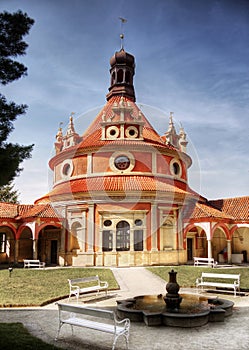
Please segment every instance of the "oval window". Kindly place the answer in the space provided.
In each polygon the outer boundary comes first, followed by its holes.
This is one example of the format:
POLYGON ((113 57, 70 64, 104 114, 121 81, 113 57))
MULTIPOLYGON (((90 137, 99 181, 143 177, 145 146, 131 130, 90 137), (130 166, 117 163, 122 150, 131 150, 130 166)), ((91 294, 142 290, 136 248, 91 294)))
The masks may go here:
POLYGON ((180 173, 180 168, 179 164, 175 162, 174 164, 173 162, 173 170, 175 175, 179 175, 180 173))
POLYGON ((71 168, 70 164, 69 163, 65 163, 67 164, 64 164, 62 171, 63 175, 68 176, 70 174, 71 168))
POLYGON ((110 220, 105 220, 104 222, 104 226, 108 227, 112 225, 112 221, 110 220))
POLYGON ((142 226, 142 222, 143 223, 141 219, 136 219, 135 221, 135 225, 138 226, 142 226))

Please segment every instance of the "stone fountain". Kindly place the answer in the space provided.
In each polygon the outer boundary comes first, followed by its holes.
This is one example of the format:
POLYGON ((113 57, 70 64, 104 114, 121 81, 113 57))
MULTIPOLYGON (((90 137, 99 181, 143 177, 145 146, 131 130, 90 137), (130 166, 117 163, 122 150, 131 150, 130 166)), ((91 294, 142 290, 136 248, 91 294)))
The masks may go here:
POLYGON ((228 300, 217 298, 209 298, 201 296, 198 294, 179 294, 180 287, 176 279, 177 272, 172 269, 169 273, 169 281, 166 285, 166 295, 150 295, 138 296, 124 300, 117 301, 117 312, 119 317, 123 318, 128 317, 131 321, 138 322, 143 322, 148 326, 158 326, 163 325, 168 326, 189 328, 202 326, 210 322, 222 322, 226 316, 231 315, 234 303, 228 300))

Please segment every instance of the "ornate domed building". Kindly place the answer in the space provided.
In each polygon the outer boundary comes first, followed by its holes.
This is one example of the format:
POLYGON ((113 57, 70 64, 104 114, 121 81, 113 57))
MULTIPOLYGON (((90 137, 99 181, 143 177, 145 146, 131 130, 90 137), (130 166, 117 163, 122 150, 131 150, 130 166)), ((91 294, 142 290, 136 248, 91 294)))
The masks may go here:
POLYGON ((106 104, 86 131, 81 137, 75 130, 72 117, 65 135, 59 130, 55 145, 56 155, 48 162, 54 174, 54 185, 50 193, 40 199, 36 203, 50 202, 57 211, 67 217, 68 240, 65 258, 68 264, 79 265, 122 266, 126 265, 157 264, 176 261, 184 262, 183 245, 181 219, 183 207, 198 197, 189 188, 187 182, 187 172, 192 160, 186 153, 186 136, 183 130, 177 135, 171 117, 169 129, 162 137, 158 135, 136 104, 133 82, 135 71, 135 61, 132 55, 122 49, 110 59, 111 82, 106 104))
MULTIPOLYGON (((49 165, 54 175, 53 187, 49 193, 37 200, 33 206, 0 204, 0 262, 20 262, 25 258, 38 258, 48 264, 83 266, 132 266, 170 264, 182 264, 192 260, 194 255, 201 256, 217 256, 224 245, 228 248, 228 259, 232 259, 233 250, 249 249, 248 209, 244 219, 224 211, 222 203, 215 201, 209 202, 188 187, 188 170, 192 162, 187 150, 186 135, 182 127, 177 134, 171 114, 169 121, 169 128, 161 137, 154 129, 136 104, 133 80, 135 73, 135 58, 123 49, 114 54, 110 61, 110 78, 111 82, 105 105, 88 128, 83 134, 76 132, 72 115, 65 135, 60 127, 56 136, 55 154, 50 160, 49 165), (247 248, 231 242, 233 237, 242 235, 247 243, 247 248), (223 240, 217 237, 221 235, 225 236, 223 240), (210 242, 215 239, 216 246, 210 242)), ((241 201, 248 204, 249 200, 246 196, 241 201)))

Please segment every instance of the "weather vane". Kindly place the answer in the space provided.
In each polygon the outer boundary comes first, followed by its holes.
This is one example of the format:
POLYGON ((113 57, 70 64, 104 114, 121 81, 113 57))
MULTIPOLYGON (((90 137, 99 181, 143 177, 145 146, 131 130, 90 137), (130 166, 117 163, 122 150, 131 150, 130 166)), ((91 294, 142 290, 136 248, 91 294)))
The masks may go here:
POLYGON ((128 22, 127 21, 125 18, 121 17, 119 17, 121 25, 121 32, 120 36, 121 42, 121 50, 124 49, 124 38, 123 27, 124 23, 128 22))

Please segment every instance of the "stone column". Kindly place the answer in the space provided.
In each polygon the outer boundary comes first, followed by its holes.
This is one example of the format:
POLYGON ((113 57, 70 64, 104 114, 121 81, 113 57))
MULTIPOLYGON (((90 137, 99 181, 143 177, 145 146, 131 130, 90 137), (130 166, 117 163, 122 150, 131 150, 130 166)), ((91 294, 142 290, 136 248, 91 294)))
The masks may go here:
POLYGON ((111 232, 113 236, 113 250, 112 251, 116 253, 116 232, 117 231, 113 230, 111 232))
POLYGON ((182 207, 178 209, 178 212, 176 209, 175 214, 175 220, 177 229, 178 239, 178 246, 177 248, 178 250, 183 249, 183 233, 184 229, 183 229, 182 212, 182 207))
POLYGON ((89 206, 88 219, 87 241, 88 244, 87 245, 88 249, 87 250, 88 253, 93 253, 94 237, 94 204, 90 204, 89 206))
POLYGON ((130 251, 134 251, 134 229, 132 228, 130 228, 130 251))
POLYGON ((208 247, 208 258, 212 258, 212 249, 211 240, 209 239, 207 239, 208 247))
POLYGON ((34 260, 38 259, 38 241, 39 240, 35 239, 33 241, 33 259, 36 259, 34 260))
POLYGON ((231 240, 227 240, 227 255, 228 263, 231 263, 232 259, 232 255, 231 244, 231 240))
POLYGON ((18 257, 19 253, 18 255, 19 251, 19 239, 16 239, 15 242, 15 252, 14 261, 17 262, 18 262, 18 257))
POLYGON ((157 206, 156 204, 152 204, 151 207, 151 241, 152 239, 151 246, 151 251, 158 251, 157 242, 157 206))
POLYGON ((82 226, 80 235, 81 245, 82 252, 85 252, 86 248, 85 249, 86 245, 86 234, 87 228, 86 215, 86 211, 83 211, 82 216, 82 226))

